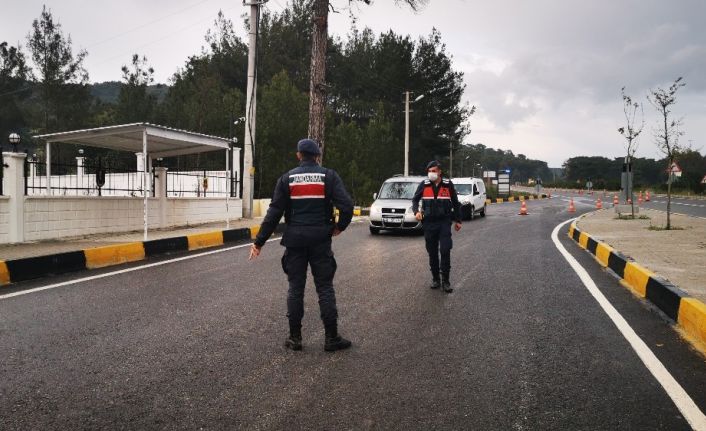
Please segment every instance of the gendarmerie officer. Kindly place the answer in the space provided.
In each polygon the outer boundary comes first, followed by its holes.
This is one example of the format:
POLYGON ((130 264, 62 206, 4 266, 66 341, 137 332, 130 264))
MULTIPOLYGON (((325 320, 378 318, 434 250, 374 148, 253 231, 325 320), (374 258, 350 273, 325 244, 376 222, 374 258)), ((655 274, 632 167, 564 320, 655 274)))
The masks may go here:
POLYGON ((450 180, 442 177, 441 164, 435 160, 427 164, 428 179, 421 182, 415 193, 412 204, 412 208, 417 220, 422 221, 432 277, 431 289, 437 289, 441 286, 445 292, 449 293, 453 291, 450 284, 450 254, 452 247, 451 228, 452 220, 455 220, 455 230, 459 231, 461 227, 460 205, 454 185, 450 180), (419 205, 421 200, 421 209, 419 205))
POLYGON ((319 299, 320 313, 325 329, 324 349, 329 352, 351 347, 351 342, 340 336, 337 331, 337 311, 333 280, 337 266, 331 246, 332 236, 336 236, 346 229, 352 220, 353 204, 340 178, 336 171, 319 166, 320 149, 317 143, 310 139, 301 139, 297 146, 297 155, 300 165, 278 178, 271 203, 255 240, 251 247, 250 259, 257 257, 261 249, 274 231, 284 214, 286 226, 281 242, 286 249, 282 258, 282 267, 288 277, 289 285, 287 305, 290 333, 284 345, 291 350, 302 350, 301 324, 304 313, 304 294, 308 265, 311 269, 319 299), (334 220, 333 205, 339 210, 338 223, 334 220))

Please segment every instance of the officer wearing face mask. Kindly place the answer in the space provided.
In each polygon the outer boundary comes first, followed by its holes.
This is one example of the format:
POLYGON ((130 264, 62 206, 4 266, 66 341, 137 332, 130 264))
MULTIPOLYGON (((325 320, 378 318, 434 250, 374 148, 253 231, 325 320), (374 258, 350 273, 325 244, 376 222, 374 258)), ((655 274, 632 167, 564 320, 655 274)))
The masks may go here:
POLYGON ((460 205, 454 185, 449 179, 442 178, 441 164, 435 160, 427 164, 428 179, 421 182, 415 193, 412 204, 412 208, 417 220, 422 221, 432 277, 431 289, 437 289, 441 287, 447 294, 453 291, 450 284, 450 253, 452 248, 451 227, 452 221, 455 222, 455 230, 459 231, 461 227, 461 220, 460 205))

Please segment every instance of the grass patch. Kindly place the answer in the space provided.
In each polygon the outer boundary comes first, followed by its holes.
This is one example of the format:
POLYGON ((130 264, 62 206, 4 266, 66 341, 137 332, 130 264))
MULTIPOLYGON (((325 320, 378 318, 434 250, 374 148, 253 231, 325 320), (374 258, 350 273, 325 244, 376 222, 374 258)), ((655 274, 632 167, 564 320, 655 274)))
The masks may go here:
POLYGON ((656 231, 675 230, 684 230, 684 228, 683 227, 675 226, 671 226, 670 230, 665 227, 667 226, 662 226, 650 225, 647 229, 651 231, 656 231))
POLYGON ((634 219, 643 220, 650 220, 650 217, 645 215, 641 215, 633 217, 630 213, 630 215, 620 215, 620 214, 614 219, 619 220, 636 220, 634 219))

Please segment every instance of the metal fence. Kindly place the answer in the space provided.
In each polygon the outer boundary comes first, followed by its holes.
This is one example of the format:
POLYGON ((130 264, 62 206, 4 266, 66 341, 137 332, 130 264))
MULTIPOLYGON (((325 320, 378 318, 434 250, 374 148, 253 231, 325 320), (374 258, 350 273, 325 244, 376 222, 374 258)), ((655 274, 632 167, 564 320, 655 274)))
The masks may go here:
MULTIPOLYGON (((50 163, 50 186, 48 187, 47 169, 45 161, 28 158, 25 163, 25 195, 82 196, 125 196, 142 197, 144 188, 144 171, 114 167, 99 160, 95 164, 85 159, 83 164, 70 164, 50 163)), ((198 169, 192 169, 183 171, 167 171, 166 186, 167 197, 236 197, 239 183, 236 173, 224 171, 209 171, 198 169)), ((146 189, 150 196, 155 196, 155 174, 154 169, 148 175, 146 189)))
MULTIPOLYGON (((72 164, 51 163, 51 177, 47 178, 47 167, 45 161, 27 159, 25 166, 25 195, 35 195, 46 194, 58 196, 143 196, 143 191, 153 189, 149 184, 145 188, 143 172, 124 168, 118 168, 104 164, 100 159, 96 163, 72 164)), ((149 175, 148 181, 153 181, 153 175, 149 175)))
POLYGON ((238 180, 235 174, 224 171, 186 170, 188 171, 167 171, 167 197, 235 197, 238 186, 238 180))

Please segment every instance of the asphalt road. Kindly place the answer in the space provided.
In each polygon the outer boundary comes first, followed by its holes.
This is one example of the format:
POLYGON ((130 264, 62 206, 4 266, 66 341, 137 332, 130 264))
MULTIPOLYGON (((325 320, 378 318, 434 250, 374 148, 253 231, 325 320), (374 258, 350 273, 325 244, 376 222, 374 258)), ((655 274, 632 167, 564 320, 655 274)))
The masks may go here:
MULTIPOLYGON (((679 198, 672 198, 671 209, 672 213, 697 217, 706 218, 706 200, 689 199, 679 198)), ((604 194, 598 191, 594 196, 580 195, 573 193, 560 192, 552 195, 559 198, 567 200, 573 196, 575 203, 580 202, 586 205, 595 207, 595 200, 599 195, 603 200, 604 205, 612 205, 613 193, 604 194)), ((667 199, 666 195, 654 196, 654 194, 649 202, 644 202, 640 205, 645 208, 653 209, 662 211, 666 211, 667 207, 667 199)))
MULTIPOLYGON (((672 198, 671 207, 672 212, 692 216, 706 218, 706 200, 672 198)), ((644 202, 643 206, 647 208, 666 211, 667 205, 667 196, 652 197, 650 202, 644 202)))
MULTIPOLYGON (((303 352, 286 351, 282 346, 287 330, 285 311, 286 282, 280 268, 281 246, 270 242, 256 262, 248 262, 246 246, 76 283, 77 278, 110 273, 113 269, 24 284, 3 290, 1 295, 66 281, 66 285, 0 300, 0 430, 53 429, 471 429, 496 430, 655 429, 676 430, 691 429, 680 410, 567 263, 549 236, 556 225, 569 218, 563 199, 529 201, 529 216, 518 216, 519 203, 489 206, 487 217, 464 223, 461 233, 454 234, 452 294, 430 290, 423 237, 411 235, 369 235, 366 224, 356 224, 333 241, 339 268, 336 280, 341 332, 355 343, 351 350, 331 354, 323 351, 323 334, 312 284, 307 289, 303 352)), ((558 240, 588 272, 596 285, 703 412, 706 408, 706 364, 702 355, 693 350, 658 312, 632 295, 565 236, 564 229, 558 240)))

